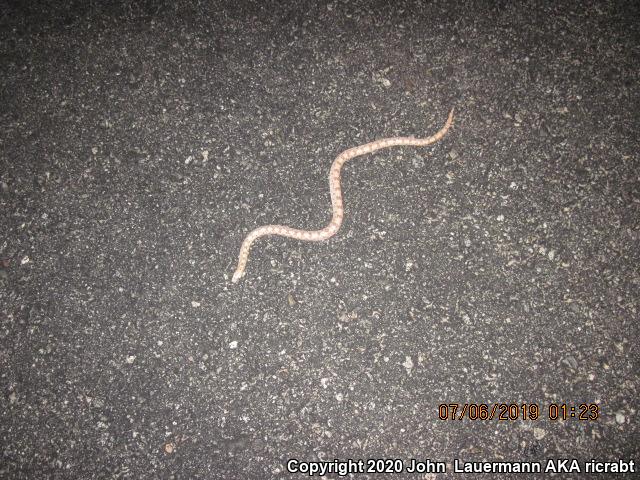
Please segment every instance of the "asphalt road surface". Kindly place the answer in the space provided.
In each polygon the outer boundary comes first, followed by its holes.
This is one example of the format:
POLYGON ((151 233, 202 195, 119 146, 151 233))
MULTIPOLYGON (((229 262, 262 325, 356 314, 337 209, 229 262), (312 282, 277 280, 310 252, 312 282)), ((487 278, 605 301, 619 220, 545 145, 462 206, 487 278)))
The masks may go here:
POLYGON ((242 479, 311 478, 397 479, 498 478, 634 478, 640 461, 640 268, 640 20, 637 1, 543 2, 300 1, 296 2, 4 2, 0 10, 0 479, 242 479), (327 171, 340 151, 380 138, 403 135, 428 136, 440 129, 452 107, 456 108, 455 127, 435 146, 390 148, 349 162, 342 173, 346 220, 334 239, 316 244, 270 236, 255 243, 244 279, 230 282, 243 236, 257 226, 276 223, 309 229, 321 228, 331 219, 327 171))

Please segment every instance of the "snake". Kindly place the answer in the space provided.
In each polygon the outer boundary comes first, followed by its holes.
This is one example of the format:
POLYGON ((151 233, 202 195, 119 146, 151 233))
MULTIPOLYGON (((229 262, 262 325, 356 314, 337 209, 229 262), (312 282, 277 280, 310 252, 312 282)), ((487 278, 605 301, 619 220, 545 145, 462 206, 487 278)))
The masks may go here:
POLYGON ((444 125, 438 132, 427 138, 416 138, 412 136, 385 138, 377 140, 348 149, 339 154, 332 163, 329 173, 329 183, 332 208, 332 218, 328 225, 321 229, 315 230, 298 229, 283 225, 266 225, 256 228, 247 234, 242 243, 240 249, 237 267, 232 277, 232 282, 236 283, 244 276, 252 245, 260 237, 274 235, 311 242, 318 242, 326 240, 334 236, 341 226, 344 216, 343 198, 340 184, 342 167, 349 160, 386 148, 400 146, 426 146, 437 142, 445 136, 453 124, 454 110, 452 108, 444 125))

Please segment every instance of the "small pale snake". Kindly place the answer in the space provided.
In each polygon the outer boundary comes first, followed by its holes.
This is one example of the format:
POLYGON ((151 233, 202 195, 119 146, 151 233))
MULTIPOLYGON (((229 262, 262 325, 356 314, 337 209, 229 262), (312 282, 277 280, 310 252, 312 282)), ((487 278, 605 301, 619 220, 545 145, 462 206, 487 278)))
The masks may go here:
POLYGON ((398 137, 381 139, 343 151, 334 160, 329 173, 329 182, 332 205, 332 218, 329 224, 320 230, 303 230, 281 225, 267 225, 256 228, 248 234, 241 245, 237 267, 232 278, 232 282, 236 283, 243 277, 253 242, 262 236, 275 235, 308 241, 321 241, 329 239, 338 231, 342 223, 344 215, 343 203, 340 182, 341 170, 343 165, 349 160, 359 156, 374 152, 381 149, 396 146, 424 146, 435 143, 445 136, 452 125, 454 110, 452 109, 444 126, 436 133, 428 138, 420 139, 412 137, 398 137))

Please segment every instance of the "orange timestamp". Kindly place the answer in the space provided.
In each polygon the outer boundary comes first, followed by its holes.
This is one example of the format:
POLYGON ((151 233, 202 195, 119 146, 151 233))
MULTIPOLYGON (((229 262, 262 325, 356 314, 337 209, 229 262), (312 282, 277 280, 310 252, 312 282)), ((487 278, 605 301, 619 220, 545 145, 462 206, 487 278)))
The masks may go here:
POLYGON ((562 420, 575 419, 585 421, 596 421, 600 415, 600 409, 597 403, 583 403, 572 405, 561 403, 552 403, 545 409, 534 403, 496 403, 490 404, 458 403, 443 403, 438 406, 438 418, 442 420, 495 420, 502 421, 525 420, 537 420, 545 417, 551 420, 562 420))

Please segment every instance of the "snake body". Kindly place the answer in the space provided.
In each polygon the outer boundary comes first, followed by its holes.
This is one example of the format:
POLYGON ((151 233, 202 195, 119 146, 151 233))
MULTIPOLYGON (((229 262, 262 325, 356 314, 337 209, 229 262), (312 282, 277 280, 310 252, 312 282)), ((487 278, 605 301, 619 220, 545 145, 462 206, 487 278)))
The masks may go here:
POLYGON ((452 125, 454 110, 452 109, 444 126, 436 133, 428 138, 420 139, 412 137, 397 137, 381 139, 346 150, 339 154, 334 160, 329 173, 329 182, 332 205, 332 218, 329 224, 320 230, 304 230, 282 225, 267 225, 256 228, 248 234, 241 245, 237 267, 232 278, 233 283, 238 282, 244 275, 252 243, 262 236, 275 235, 307 241, 322 241, 331 238, 339 229, 343 221, 344 211, 340 182, 342 166, 349 160, 385 148, 397 146, 424 146, 432 144, 444 137, 452 125))

